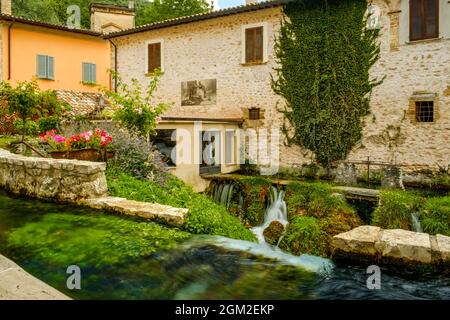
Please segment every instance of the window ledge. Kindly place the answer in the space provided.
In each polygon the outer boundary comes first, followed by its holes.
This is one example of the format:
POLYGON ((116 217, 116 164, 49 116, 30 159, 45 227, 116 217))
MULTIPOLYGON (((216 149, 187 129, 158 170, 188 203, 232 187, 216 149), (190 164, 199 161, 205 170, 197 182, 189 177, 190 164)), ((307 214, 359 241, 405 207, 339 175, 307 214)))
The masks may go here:
MULTIPOLYGON (((149 72, 144 75, 147 77, 152 77, 157 75, 157 73, 153 72, 149 72)), ((164 73, 162 70, 159 74, 160 76, 164 75, 164 73)))
POLYGON ((441 41, 444 38, 442 37, 439 37, 435 38, 425 39, 419 40, 415 40, 406 42, 407 45, 411 45, 424 43, 433 42, 441 41))
POLYGON ((83 85, 91 86, 95 86, 98 84, 95 82, 82 82, 83 85))
POLYGON ((261 65, 264 65, 268 63, 267 61, 265 62, 262 61, 258 62, 251 62, 241 63, 241 66, 246 67, 261 65))
POLYGON ((50 81, 55 81, 55 79, 47 78, 38 77, 35 79, 39 80, 50 81))

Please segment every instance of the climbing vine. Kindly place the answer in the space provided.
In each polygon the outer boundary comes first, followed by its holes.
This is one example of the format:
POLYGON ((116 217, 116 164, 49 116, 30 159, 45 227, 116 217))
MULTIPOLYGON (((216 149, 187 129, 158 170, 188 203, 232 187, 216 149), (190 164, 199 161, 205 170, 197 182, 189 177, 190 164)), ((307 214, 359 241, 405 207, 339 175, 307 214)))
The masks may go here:
POLYGON ((370 30, 366 28, 367 16, 367 0, 298 0, 286 5, 284 9, 285 15, 275 46, 275 50, 279 66, 276 70, 277 75, 272 84, 275 92, 285 98, 286 106, 280 110, 284 115, 286 120, 283 129, 288 145, 295 144, 313 152, 317 161, 325 167, 330 167, 333 161, 345 159, 353 147, 362 137, 362 131, 364 124, 364 117, 370 113, 370 96, 372 91, 381 81, 370 79, 369 70, 379 58, 380 49, 377 40, 379 29, 370 30))

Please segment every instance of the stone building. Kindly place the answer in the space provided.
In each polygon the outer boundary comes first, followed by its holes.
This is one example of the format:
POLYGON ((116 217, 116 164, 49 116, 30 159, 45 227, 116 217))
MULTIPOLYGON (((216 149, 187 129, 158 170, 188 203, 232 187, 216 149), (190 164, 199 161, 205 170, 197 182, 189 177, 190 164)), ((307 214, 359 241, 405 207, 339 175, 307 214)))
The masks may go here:
MULTIPOLYGON (((163 74, 157 94, 157 100, 173 103, 173 108, 164 115, 160 128, 175 129, 185 125, 193 131, 195 119, 208 124, 215 123, 217 131, 221 131, 222 141, 226 139, 226 129, 241 127, 275 129, 281 126, 283 119, 277 108, 284 101, 271 90, 271 80, 276 64, 274 53, 274 42, 283 16, 282 7, 287 1, 264 2, 161 22, 114 33, 107 36, 117 47, 117 56, 113 57, 118 71, 127 82, 134 78, 146 83, 154 67, 161 67, 163 74), (216 91, 213 101, 206 103, 187 100, 182 88, 201 85, 203 80, 214 80, 216 91)), ((369 156, 372 161, 400 164, 404 166, 404 170, 434 169, 450 164, 450 152, 448 144, 450 136, 450 79, 450 4, 444 0, 375 0, 371 2, 372 27, 380 28, 381 57, 370 73, 373 78, 385 78, 383 84, 376 88, 371 99, 371 113, 365 120, 364 137, 351 153, 348 160, 366 160, 369 156)), ((285 167, 295 167, 312 161, 311 154, 296 147, 285 147, 280 136, 280 166, 285 167)), ((182 167, 174 169, 175 173, 202 189, 201 171, 195 165, 188 168, 182 167)), ((222 158, 220 173, 234 171, 238 166, 225 166, 222 158)), ((222 153, 226 153, 225 147, 221 146, 222 153)))

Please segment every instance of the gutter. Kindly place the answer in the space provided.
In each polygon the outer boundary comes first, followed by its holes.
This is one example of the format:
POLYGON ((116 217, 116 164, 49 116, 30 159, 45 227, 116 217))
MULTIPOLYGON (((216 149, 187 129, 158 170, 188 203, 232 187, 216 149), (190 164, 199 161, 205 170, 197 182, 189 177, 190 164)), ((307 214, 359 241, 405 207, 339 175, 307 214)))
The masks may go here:
MULTIPOLYGON (((117 75, 118 65, 118 61, 117 57, 118 49, 116 44, 110 39, 108 39, 108 40, 114 48, 114 69, 115 75, 117 75)), ((114 91, 117 92, 117 82, 118 81, 114 80, 114 91)))

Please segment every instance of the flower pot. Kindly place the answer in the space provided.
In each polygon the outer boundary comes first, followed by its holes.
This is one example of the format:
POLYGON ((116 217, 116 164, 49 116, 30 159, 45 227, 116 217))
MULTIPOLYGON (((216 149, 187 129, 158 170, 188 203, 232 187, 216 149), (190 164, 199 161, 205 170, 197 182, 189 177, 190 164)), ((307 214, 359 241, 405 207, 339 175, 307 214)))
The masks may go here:
POLYGON ((49 154, 53 159, 67 159, 68 157, 68 152, 66 151, 50 151, 49 154))
POLYGON ((74 159, 84 161, 98 161, 98 159, 102 157, 101 156, 100 152, 96 149, 83 149, 79 150, 72 150, 68 152, 68 159, 74 159))

